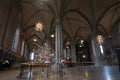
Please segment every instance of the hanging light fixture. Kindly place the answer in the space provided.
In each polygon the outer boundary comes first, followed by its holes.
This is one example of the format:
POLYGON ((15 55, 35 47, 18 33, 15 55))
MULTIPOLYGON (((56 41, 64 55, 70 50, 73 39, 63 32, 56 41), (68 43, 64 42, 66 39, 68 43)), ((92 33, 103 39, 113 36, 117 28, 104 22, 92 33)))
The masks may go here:
POLYGON ((43 26, 42 23, 38 22, 37 24, 36 22, 35 29, 35 30, 39 31, 39 32, 43 30, 43 26))
POLYGON ((51 34, 51 38, 54 38, 56 36, 53 34, 51 34))
POLYGON ((36 40, 38 39, 33 39, 34 42, 38 41, 36 40))

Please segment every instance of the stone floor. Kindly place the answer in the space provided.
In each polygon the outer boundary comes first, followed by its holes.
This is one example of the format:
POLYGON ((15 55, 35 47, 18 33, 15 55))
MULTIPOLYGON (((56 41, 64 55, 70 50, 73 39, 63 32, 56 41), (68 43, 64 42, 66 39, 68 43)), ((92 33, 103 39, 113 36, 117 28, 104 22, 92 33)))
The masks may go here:
POLYGON ((53 68, 50 68, 52 69, 47 71, 47 69, 42 70, 39 68, 33 68, 32 72, 30 73, 29 69, 27 68, 26 68, 24 73, 21 78, 20 76, 19 78, 20 69, 12 69, 8 70, 0 71, 0 80, 120 80, 120 72, 118 71, 118 67, 116 66, 106 66, 102 67, 88 66, 80 66, 76 67, 62 67, 58 70, 53 68), (31 76, 30 78, 30 74, 32 74, 31 76))

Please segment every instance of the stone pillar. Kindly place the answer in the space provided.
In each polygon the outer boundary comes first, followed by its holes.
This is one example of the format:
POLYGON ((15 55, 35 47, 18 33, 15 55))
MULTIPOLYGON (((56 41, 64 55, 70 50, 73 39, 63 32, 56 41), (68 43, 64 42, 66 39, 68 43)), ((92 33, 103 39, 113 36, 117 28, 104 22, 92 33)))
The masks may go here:
POLYGON ((2 47, 4 47, 4 45, 6 34, 8 27, 11 14, 11 9, 12 11, 11 6, 9 6, 9 8, 7 18, 6 24, 4 29, 3 32, 1 44, 2 47))
POLYGON ((23 56, 24 54, 24 50, 25 44, 24 40, 22 40, 21 47, 20 55, 23 56))
POLYGON ((73 44, 71 45, 72 57, 71 55, 72 59, 72 62, 76 62, 76 55, 75 44, 73 44))
POLYGON ((59 64, 61 60, 60 58, 62 54, 62 26, 59 21, 58 23, 57 21, 56 28, 56 33, 55 46, 56 46, 55 49, 56 56, 55 61, 56 64, 59 64))
POLYGON ((94 57, 94 60, 95 66, 101 66, 102 64, 100 57, 100 53, 98 49, 98 45, 95 39, 97 38, 93 37, 92 38, 92 49, 94 57))
POLYGON ((24 55, 25 61, 28 61, 29 59, 28 50, 27 49, 27 45, 25 43, 24 50, 24 55))

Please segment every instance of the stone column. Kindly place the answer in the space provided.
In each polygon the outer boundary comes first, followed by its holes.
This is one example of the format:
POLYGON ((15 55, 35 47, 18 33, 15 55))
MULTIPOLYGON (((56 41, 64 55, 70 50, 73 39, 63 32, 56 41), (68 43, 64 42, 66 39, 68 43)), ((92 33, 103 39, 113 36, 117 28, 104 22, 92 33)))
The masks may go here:
POLYGON ((71 55, 72 59, 72 62, 76 62, 76 53, 75 49, 75 45, 74 42, 71 46, 72 56, 71 55))
POLYGON ((8 27, 11 14, 11 11, 12 9, 10 4, 9 8, 7 18, 6 24, 4 29, 3 32, 1 44, 2 47, 4 47, 4 45, 6 34, 8 27))
POLYGON ((24 50, 25 44, 24 40, 22 40, 21 47, 20 55, 23 56, 24 54, 24 50))
POLYGON ((27 49, 27 45, 25 43, 24 50, 24 55, 25 61, 28 61, 29 59, 28 50, 27 49))
POLYGON ((97 39, 94 37, 96 36, 92 37, 92 49, 94 57, 95 66, 101 66, 102 64, 100 57, 100 51, 98 49, 98 45, 95 39, 97 39))
POLYGON ((62 26, 59 20, 58 19, 56 26, 56 33, 55 46, 56 46, 55 50, 56 56, 55 63, 58 65, 60 63, 61 59, 60 58, 62 54, 62 26))

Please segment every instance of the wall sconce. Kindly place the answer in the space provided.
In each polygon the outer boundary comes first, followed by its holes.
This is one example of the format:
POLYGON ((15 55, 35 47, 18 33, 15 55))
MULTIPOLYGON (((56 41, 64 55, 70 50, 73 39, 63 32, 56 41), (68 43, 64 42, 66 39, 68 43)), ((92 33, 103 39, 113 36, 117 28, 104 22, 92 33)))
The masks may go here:
POLYGON ((70 46, 66 46, 67 50, 69 47, 70 46))
POLYGON ((83 58, 86 58, 86 55, 82 55, 83 58))

